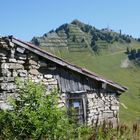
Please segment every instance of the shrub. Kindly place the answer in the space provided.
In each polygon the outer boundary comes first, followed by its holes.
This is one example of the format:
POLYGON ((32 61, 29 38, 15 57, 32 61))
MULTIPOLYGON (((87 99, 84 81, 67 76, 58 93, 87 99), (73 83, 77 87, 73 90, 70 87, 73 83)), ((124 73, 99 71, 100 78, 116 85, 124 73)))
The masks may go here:
POLYGON ((58 139, 56 140, 62 139, 66 139, 68 128, 70 128, 70 124, 69 123, 68 118, 66 115, 65 109, 61 108, 63 109, 58 108, 58 91, 56 90, 51 91, 47 96, 46 93, 43 83, 38 83, 36 84, 29 80, 27 81, 23 81, 17 82, 18 91, 17 97, 15 98, 10 99, 10 101, 12 108, 11 110, 1 110, 0 121, 1 124, 0 129, 1 136, 6 139, 27 139, 25 138, 39 139, 46 138, 47 140, 51 139, 58 139))

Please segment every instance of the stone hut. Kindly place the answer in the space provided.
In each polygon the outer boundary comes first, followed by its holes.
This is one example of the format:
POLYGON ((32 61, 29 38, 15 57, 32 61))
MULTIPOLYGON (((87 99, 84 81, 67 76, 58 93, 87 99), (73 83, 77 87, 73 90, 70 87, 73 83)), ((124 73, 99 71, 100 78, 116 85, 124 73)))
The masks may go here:
POLYGON ((11 36, 7 37, 0 37, 0 109, 8 108, 6 100, 9 95, 14 95, 16 88, 14 81, 17 76, 24 78, 31 78, 35 82, 43 81, 48 91, 57 86, 59 90, 59 107, 65 106, 69 109, 70 107, 74 107, 76 111, 77 120, 80 122, 85 123, 89 125, 99 124, 103 122, 104 120, 111 121, 115 124, 118 122, 119 102, 119 96, 121 92, 126 92, 127 88, 109 80, 103 78, 97 75, 96 74, 85 69, 74 65, 43 50, 38 47, 26 42, 22 41, 11 36))

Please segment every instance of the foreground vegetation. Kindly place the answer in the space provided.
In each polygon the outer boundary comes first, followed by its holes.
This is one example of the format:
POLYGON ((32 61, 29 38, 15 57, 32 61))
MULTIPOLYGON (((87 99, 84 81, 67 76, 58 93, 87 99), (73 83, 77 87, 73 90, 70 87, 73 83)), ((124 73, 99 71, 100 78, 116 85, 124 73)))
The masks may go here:
POLYGON ((91 127, 77 123, 74 118, 68 118, 65 108, 58 108, 58 93, 56 89, 46 95, 46 92, 43 83, 34 83, 30 80, 26 81, 18 80, 17 84, 18 88, 16 98, 9 98, 8 100, 10 103, 9 110, 0 110, 0 139, 3 140, 127 140, 139 140, 140 136, 140 126, 136 123, 131 127, 124 124, 118 124, 118 126, 114 128, 112 123, 104 121, 102 125, 98 126, 91 127))

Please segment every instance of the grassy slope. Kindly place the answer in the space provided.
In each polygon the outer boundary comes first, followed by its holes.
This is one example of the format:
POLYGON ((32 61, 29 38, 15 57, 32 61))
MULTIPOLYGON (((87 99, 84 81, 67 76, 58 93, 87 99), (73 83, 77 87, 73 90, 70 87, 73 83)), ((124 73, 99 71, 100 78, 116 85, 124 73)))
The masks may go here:
MULTIPOLYGON (((47 51, 48 51, 73 63, 86 68, 99 74, 105 77, 120 83, 126 86, 130 89, 125 93, 123 93, 120 97, 120 101, 125 104, 128 109, 125 109, 125 108, 121 106, 120 115, 120 120, 123 122, 131 123, 136 121, 140 121, 140 72, 140 68, 139 68, 135 66, 130 62, 130 64, 128 68, 121 68, 120 66, 122 61, 126 59, 127 57, 125 53, 123 52, 126 50, 126 46, 128 46, 128 44, 121 44, 121 45, 116 43, 111 46, 109 52, 107 51, 103 51, 103 52, 100 56, 93 54, 93 53, 88 47, 87 50, 83 52, 78 51, 74 52, 69 51, 69 48, 48 48, 47 51)), ((130 44, 135 48, 140 48, 140 44, 134 42, 130 44)))

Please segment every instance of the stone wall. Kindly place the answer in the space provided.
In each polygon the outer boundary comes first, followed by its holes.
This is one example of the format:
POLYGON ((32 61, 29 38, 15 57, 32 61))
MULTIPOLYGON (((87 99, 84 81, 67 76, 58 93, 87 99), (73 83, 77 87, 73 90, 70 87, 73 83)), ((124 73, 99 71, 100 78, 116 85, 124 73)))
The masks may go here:
POLYGON ((115 126, 118 121, 119 104, 119 102, 117 98, 115 93, 100 93, 100 95, 96 93, 88 93, 87 96, 87 124, 90 125, 97 124, 101 124, 104 120, 108 122, 110 121, 113 122, 113 123, 115 126))
MULTIPOLYGON (((18 46, 14 46, 14 44, 7 42, 9 41, 6 42, 2 39, 0 39, 0 108, 6 108, 8 107, 6 101, 8 96, 14 95, 16 90, 15 79, 16 77, 20 77, 26 79, 30 78, 33 82, 36 82, 43 81, 46 87, 46 89, 48 92, 52 89, 57 88, 58 84, 57 80, 56 80, 52 74, 46 72, 49 66, 48 67, 47 61, 43 60, 43 58, 39 58, 36 54, 28 51, 18 46), (45 73, 41 73, 40 70, 43 70, 44 72, 45 73)), ((59 106, 62 107, 65 103, 65 96, 64 94, 60 94, 59 101, 59 106)))

